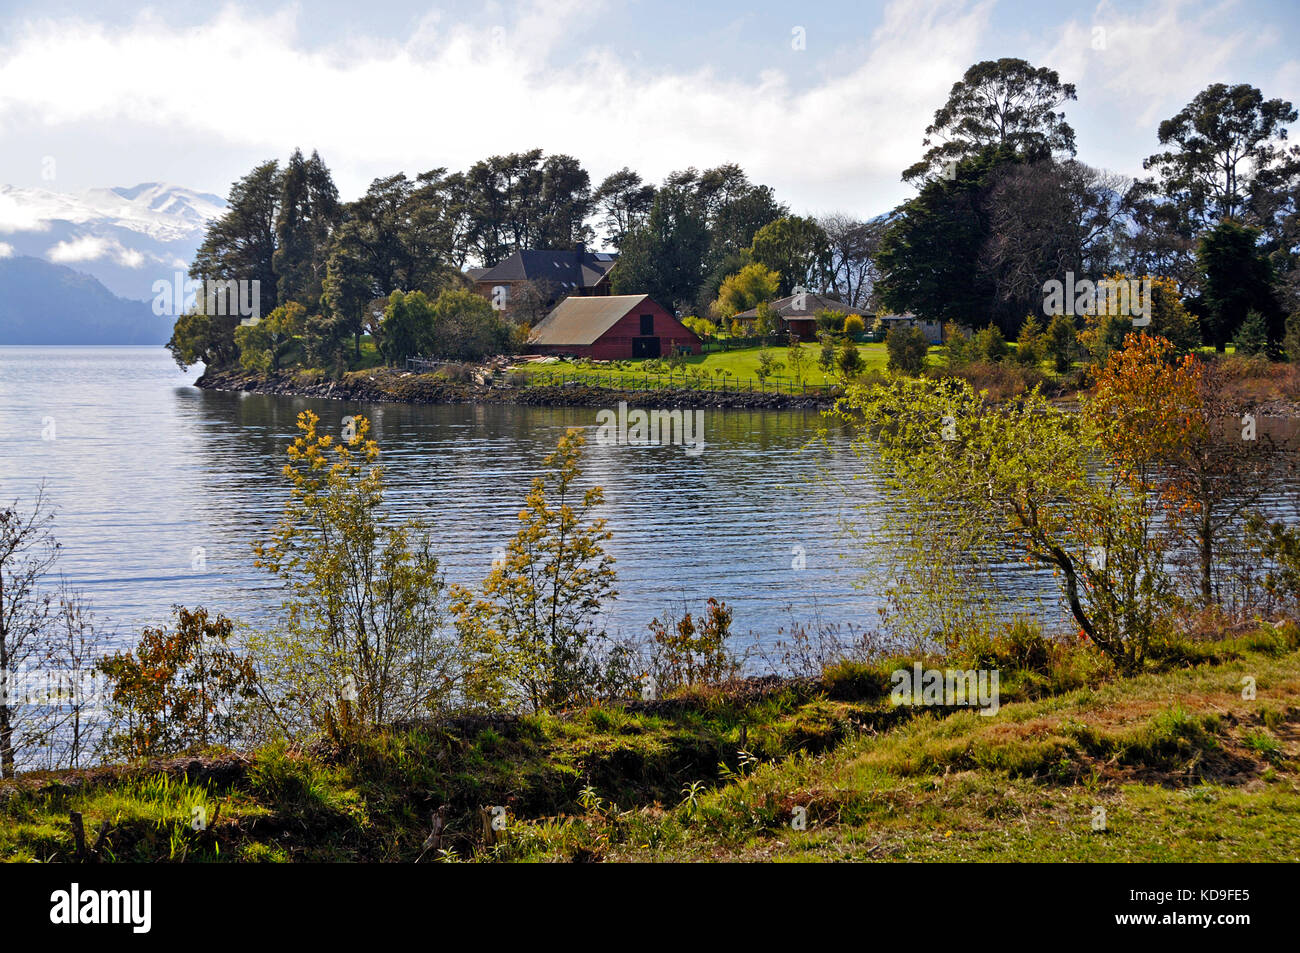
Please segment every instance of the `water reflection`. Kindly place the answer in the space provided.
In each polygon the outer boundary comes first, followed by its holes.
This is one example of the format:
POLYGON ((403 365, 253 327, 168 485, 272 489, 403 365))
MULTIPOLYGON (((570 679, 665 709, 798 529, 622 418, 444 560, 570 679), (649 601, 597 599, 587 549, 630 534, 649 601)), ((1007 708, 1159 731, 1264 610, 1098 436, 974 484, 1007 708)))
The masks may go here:
MULTIPOLYGON (((705 411, 705 452, 692 456, 681 447, 598 446, 594 440, 597 408, 369 404, 197 391, 160 348, 0 348, 0 496, 30 496, 42 480, 57 507, 64 571, 126 643, 143 625, 161 622, 173 603, 199 605, 253 621, 277 603, 274 582, 252 566, 251 541, 266 535, 287 494, 281 470, 299 411, 311 408, 335 434, 348 414, 369 415, 389 478, 389 501, 399 517, 419 516, 431 523, 449 581, 475 583, 489 570, 494 550, 508 541, 529 485, 566 427, 585 427, 589 434, 585 480, 604 486, 620 595, 607 615, 613 629, 640 634, 653 616, 682 603, 699 608, 710 595, 724 598, 735 609, 735 629, 770 639, 793 619, 871 627, 877 625, 885 587, 897 574, 887 549, 865 547, 840 533, 842 520, 869 537, 888 503, 874 478, 854 480, 862 466, 849 455, 802 450, 821 422, 816 412, 705 411), (818 484, 821 464, 849 495, 818 484), (55 423, 56 439, 42 440, 43 420, 55 423), (875 577, 860 587, 864 561, 875 577)), ((1021 561, 995 568, 1005 610, 1057 613, 1058 592, 1049 572, 1026 575, 1021 561)), ((1295 439, 1298 422, 1260 416, 1260 432, 1295 439)))
MULTIPOLYGON (((273 581, 252 566, 250 541, 264 535, 279 512, 286 490, 280 471, 299 411, 311 408, 335 434, 349 413, 370 416, 389 479, 388 499, 399 516, 420 516, 431 523, 450 581, 474 583, 489 570, 493 552, 512 535, 527 488, 566 427, 585 427, 594 439, 597 409, 369 404, 197 391, 161 349, 7 348, 0 350, 0 406, 4 422, 0 490, 8 497, 29 495, 42 479, 59 509, 58 532, 65 545, 64 570, 126 641, 142 625, 161 621, 173 603, 200 604, 252 620, 276 604, 273 581), (41 441, 40 421, 49 415, 57 422, 57 440, 41 441)), ((816 488, 817 454, 801 450, 821 421, 816 412, 712 412, 705 411, 705 452, 692 457, 682 447, 588 446, 585 481, 604 485, 620 595, 607 617, 620 632, 641 632, 651 617, 683 602, 698 607, 710 596, 723 597, 735 608, 736 629, 770 636, 793 615, 856 624, 875 621, 878 597, 852 586, 859 571, 844 559, 849 547, 837 532, 839 518, 849 512, 842 497, 816 488), (793 569, 795 547, 802 547, 804 569, 793 569)), ((854 491, 869 499, 869 485, 854 491)))

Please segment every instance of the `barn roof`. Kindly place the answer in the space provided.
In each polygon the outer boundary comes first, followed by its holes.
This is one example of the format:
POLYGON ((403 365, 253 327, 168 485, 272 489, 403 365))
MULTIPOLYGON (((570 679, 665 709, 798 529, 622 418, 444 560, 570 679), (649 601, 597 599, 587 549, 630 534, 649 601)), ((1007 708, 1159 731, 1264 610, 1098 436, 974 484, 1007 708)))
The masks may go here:
POLYGON ((533 329, 529 344, 559 346, 591 345, 627 314, 649 299, 649 295, 634 295, 578 297, 573 295, 563 301, 533 329))

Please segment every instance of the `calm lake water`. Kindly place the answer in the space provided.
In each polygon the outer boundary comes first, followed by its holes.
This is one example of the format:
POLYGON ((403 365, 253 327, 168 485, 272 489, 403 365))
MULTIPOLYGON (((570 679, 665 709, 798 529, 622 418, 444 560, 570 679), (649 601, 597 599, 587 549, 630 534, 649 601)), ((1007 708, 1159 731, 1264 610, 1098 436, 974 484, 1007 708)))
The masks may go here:
MULTIPOLYGON (((734 610, 733 630, 745 646, 753 636, 769 644, 794 622, 861 629, 879 628, 885 590, 896 574, 889 551, 868 551, 842 531, 846 523, 868 532, 888 502, 851 454, 804 448, 822 423, 818 412, 704 411, 704 452, 693 455, 681 446, 601 446, 595 441, 598 408, 374 404, 201 391, 191 385, 198 369, 181 372, 163 348, 70 348, 0 347, 0 500, 30 499, 42 483, 55 508, 63 574, 86 595, 113 644, 133 645, 142 626, 164 623, 173 604, 199 605, 254 624, 278 605, 277 582, 253 565, 251 543, 267 537, 288 493, 281 471, 299 411, 311 408, 336 435, 345 416, 362 413, 371 418, 387 472, 389 509, 397 517, 420 517, 431 525, 448 581, 471 585, 481 580, 518 526, 516 517, 531 482, 566 427, 588 429, 584 480, 604 487, 620 594, 605 613, 609 629, 624 636, 643 636, 650 619, 688 607, 698 613, 710 595, 724 599, 734 610)), ((1001 615, 1027 611, 1048 621, 1063 620, 1057 586, 1048 571, 1028 575, 1014 558, 997 571, 1001 615)), ((1294 516, 1295 490, 1265 502, 1265 509, 1294 516)), ((1295 438, 1295 420, 1262 422, 1295 438)))
MULTIPOLYGON (((480 581, 517 527, 516 516, 532 478, 567 426, 589 428, 585 479, 604 486, 620 595, 606 615, 611 628, 624 634, 642 633, 652 617, 686 605, 698 611, 710 595, 722 598, 735 609, 734 631, 770 639, 792 620, 872 627, 878 623, 879 594, 853 586, 862 570, 849 558, 857 548, 838 532, 841 518, 855 513, 845 496, 815 485, 823 453, 800 450, 820 425, 817 412, 705 411, 705 452, 692 456, 681 447, 597 446, 596 409, 366 404, 202 391, 191 386, 197 369, 181 373, 163 348, 7 348, 0 350, 0 498, 30 498, 42 482, 57 511, 56 531, 63 548, 60 567, 120 643, 133 643, 140 627, 165 621, 173 604, 198 605, 252 622, 277 604, 275 581, 253 566, 250 542, 266 536, 288 493, 280 471, 298 412, 312 408, 336 434, 345 415, 363 413, 371 418, 389 480, 388 502, 399 516, 420 516, 432 524, 449 582, 480 581)), ((858 485, 857 499, 871 500, 871 486, 858 485)), ((847 459, 838 465, 841 477, 852 473, 847 459)))

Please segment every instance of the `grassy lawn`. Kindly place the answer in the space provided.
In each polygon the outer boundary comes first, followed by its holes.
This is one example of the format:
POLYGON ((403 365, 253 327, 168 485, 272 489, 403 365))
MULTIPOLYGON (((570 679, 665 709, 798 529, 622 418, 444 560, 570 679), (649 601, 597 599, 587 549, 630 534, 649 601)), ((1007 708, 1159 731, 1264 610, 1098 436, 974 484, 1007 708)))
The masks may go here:
MULTIPOLYGON (((672 376, 678 385, 693 386, 691 374, 704 373, 715 387, 725 380, 727 387, 758 385, 759 353, 766 350, 784 366, 788 361, 788 349, 782 345, 764 349, 756 347, 691 356, 685 360, 684 369, 675 371, 672 376)), ((602 378, 629 383, 653 373, 657 367, 666 387, 669 379, 666 366, 653 361, 647 371, 647 361, 577 362, 563 360, 530 366, 523 371, 529 375, 554 376, 563 375, 596 380, 602 378)), ((818 364, 820 344, 804 343, 800 348, 807 357, 803 380, 810 385, 822 385, 839 383, 834 375, 827 375, 818 364)), ((884 343, 857 345, 866 370, 884 370, 887 360, 884 343)), ((783 366, 768 381, 768 389, 773 389, 779 384, 788 390, 791 383, 790 368, 783 366)))

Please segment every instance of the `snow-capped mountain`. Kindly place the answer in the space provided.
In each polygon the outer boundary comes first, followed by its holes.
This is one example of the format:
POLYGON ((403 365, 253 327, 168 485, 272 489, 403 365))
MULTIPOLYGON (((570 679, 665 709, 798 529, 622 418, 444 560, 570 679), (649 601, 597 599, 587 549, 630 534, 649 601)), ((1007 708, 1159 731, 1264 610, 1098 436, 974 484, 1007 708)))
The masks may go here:
POLYGON ((201 240, 208 222, 224 212, 227 204, 218 196, 164 183, 145 183, 128 188, 97 188, 74 192, 59 192, 42 188, 19 188, 0 185, 0 257, 25 256, 42 259, 91 275, 119 297, 140 300, 152 299, 154 282, 160 279, 171 281, 176 270, 186 271, 201 240))

